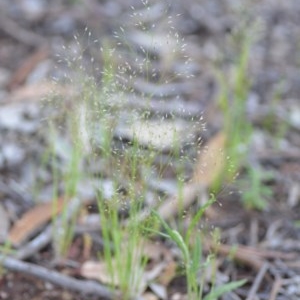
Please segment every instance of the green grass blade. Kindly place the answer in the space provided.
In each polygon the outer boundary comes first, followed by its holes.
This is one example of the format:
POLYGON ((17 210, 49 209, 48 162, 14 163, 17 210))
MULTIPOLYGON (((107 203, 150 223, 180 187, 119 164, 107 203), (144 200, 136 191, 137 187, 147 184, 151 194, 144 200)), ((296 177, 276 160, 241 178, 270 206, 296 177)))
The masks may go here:
POLYGON ((203 300, 216 300, 221 296, 233 290, 238 288, 246 283, 246 281, 244 278, 243 280, 232 282, 225 284, 216 288, 203 298, 203 300))
POLYGON ((179 232, 175 230, 172 230, 169 226, 157 212, 153 211, 152 212, 160 221, 169 236, 169 238, 175 242, 180 249, 184 257, 185 263, 188 264, 190 260, 189 257, 189 252, 188 248, 179 232))
POLYGON ((216 200, 215 196, 213 195, 211 195, 211 197, 198 211, 192 219, 188 227, 186 235, 185 242, 187 244, 189 244, 190 239, 193 232, 199 221, 202 217, 207 208, 213 204, 216 200))

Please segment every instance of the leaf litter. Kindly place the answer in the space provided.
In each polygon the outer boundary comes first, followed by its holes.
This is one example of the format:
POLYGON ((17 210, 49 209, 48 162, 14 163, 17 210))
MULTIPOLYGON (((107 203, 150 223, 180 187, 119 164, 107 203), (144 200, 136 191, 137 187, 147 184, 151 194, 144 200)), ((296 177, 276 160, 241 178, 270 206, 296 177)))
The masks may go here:
MULTIPOLYGON (((119 0, 112 5, 89 2, 87 11, 82 10, 79 4, 56 4, 68 9, 72 22, 68 25, 63 11, 41 7, 39 11, 48 16, 48 21, 41 21, 39 33, 44 31, 54 45, 60 38, 70 40, 68 29, 84 32, 82 24, 87 22, 90 28, 99 29, 100 35, 111 38, 107 33, 120 27, 106 17, 113 12, 122 20, 125 34, 131 13, 135 22, 156 22, 154 39, 144 31, 128 30, 128 38, 141 56, 154 46, 151 58, 157 67, 149 73, 151 80, 145 80, 146 70, 137 68, 139 76, 126 87, 124 100, 118 105, 126 118, 135 112, 156 117, 113 128, 113 138, 122 140, 122 146, 117 143, 115 151, 136 139, 143 147, 156 147, 158 159, 163 159, 164 152, 171 152, 173 128, 177 128, 182 138, 178 144, 188 148, 186 153, 194 160, 192 171, 186 174, 182 191, 185 210, 197 204, 196 198, 208 199, 207 192, 224 167, 224 143, 227 138, 219 127, 220 122, 215 103, 217 81, 213 74, 221 52, 225 58, 224 72, 228 71, 239 43, 235 30, 245 20, 242 9, 226 1, 221 4, 216 1, 204 1, 202 8, 192 0, 186 2, 174 4, 174 12, 178 13, 171 26, 186 36, 188 53, 194 61, 193 78, 189 80, 180 76, 174 81, 160 82, 159 68, 168 76, 177 69, 183 69, 182 58, 173 55, 171 45, 178 45, 175 35, 167 39, 160 38, 169 34, 165 27, 164 12, 168 6, 160 2, 129 13, 119 0), (212 116, 207 119, 206 132, 202 132, 202 125, 190 120, 200 118, 200 111, 210 111, 212 106, 212 116), (66 30, 60 37, 51 35, 58 17, 66 30), (105 22, 101 25, 97 22, 93 10, 103 14, 105 22), (199 147, 196 139, 203 134, 207 142, 199 147), (139 96, 131 98, 128 91, 133 91, 139 96), (157 122, 157 116, 164 116, 163 120, 157 122)), ((265 0, 256 2, 251 8, 245 4, 251 18, 256 10, 263 21, 262 39, 256 42, 251 58, 255 62, 250 65, 253 83, 252 92, 258 100, 257 108, 251 112, 256 125, 263 133, 265 140, 263 149, 257 144, 253 151, 260 165, 276 174, 274 181, 269 183, 276 192, 270 210, 260 213, 256 212, 236 213, 233 217, 235 210, 244 211, 237 200, 239 193, 238 188, 232 187, 232 192, 221 191, 212 211, 207 210, 207 220, 198 226, 214 226, 222 219, 224 228, 222 244, 215 246, 209 238, 204 242, 207 252, 214 250, 220 259, 218 264, 219 272, 242 277, 245 273, 251 282, 232 296, 247 299, 255 297, 259 299, 287 299, 300 296, 290 275, 299 269, 290 262, 297 259, 299 227, 297 227, 299 198, 297 191, 299 158, 298 105, 299 92, 295 70, 297 65, 292 42, 286 33, 287 23, 294 31, 299 26, 298 19, 293 17, 300 5, 293 1, 288 1, 278 9, 273 1, 265 0), (235 218, 241 227, 225 228, 235 218), (277 116, 288 124, 285 128, 278 127, 277 116), (275 115, 269 114, 269 107, 276 107, 275 115), (248 230, 256 221, 257 229, 248 230), (278 87, 278 77, 285 81, 278 87), (252 273, 246 270, 244 266, 250 267, 252 273), (241 265, 234 264, 231 260, 238 261, 241 265)), ((4 51, 0 53, 1 69, 11 77, 1 87, 0 127, 1 155, 1 180, 4 184, 0 188, 3 237, 9 239, 18 246, 17 253, 2 257, 5 268, 36 276, 59 285, 59 278, 63 287, 72 290, 80 287, 88 293, 111 296, 102 286, 82 281, 72 281, 71 276, 61 278, 59 273, 50 273, 51 264, 47 263, 45 269, 34 268, 42 264, 43 256, 53 258, 52 243, 50 205, 38 203, 42 193, 55 183, 49 162, 49 131, 45 130, 40 120, 48 121, 54 117, 62 137, 68 140, 68 134, 61 112, 51 112, 53 103, 41 105, 41 100, 50 94, 69 109, 73 109, 73 99, 82 96, 73 82, 53 85, 46 77, 36 84, 28 80, 39 63, 45 62, 56 46, 47 45, 47 51, 43 51, 44 38, 29 28, 39 15, 26 8, 21 21, 26 25, 23 29, 10 13, 2 19, 3 30, 10 40, 1 37, 4 51), (31 258, 32 266, 20 260, 31 258), (32 54, 28 55, 30 47, 36 47, 32 54), (12 184, 15 179, 20 186, 12 184), (18 50, 13 53, 10 47, 18 50)), ((168 245, 169 254, 160 260, 158 254, 165 245, 157 246, 155 242, 145 248, 153 262, 152 276, 156 282, 146 282, 143 287, 144 298, 169 299, 184 298, 185 290, 171 283, 176 280, 178 263, 173 246, 168 245), (167 293, 175 288, 173 295, 167 293)), ((152 197, 160 198, 158 211, 163 218, 171 221, 179 215, 179 200, 172 185, 160 195, 149 185, 152 197)), ((80 199, 88 212, 98 214, 93 197, 92 186, 81 184, 91 199, 80 199)), ((10 281, 17 286, 23 284, 4 274, 1 290, 10 298, 18 299, 10 288, 10 281)), ((96 240, 93 228, 85 232, 92 240, 91 256, 92 268, 103 262, 95 259, 96 240)), ((172 180, 172 164, 177 163, 174 157, 165 169, 162 180, 172 180)), ((53 160, 61 171, 70 160, 63 155, 59 155, 53 160)), ((66 273, 79 275, 66 261, 60 266, 66 273)), ((3 2, 1 12, 14 11, 13 3, 3 2)), ((121 196, 128 186, 124 178, 119 183, 118 190, 121 196)), ((52 69, 48 75, 60 78, 58 70, 52 69)), ((88 261, 79 259, 82 268, 88 261)), ((76 299, 85 299, 78 294, 73 294, 76 299)), ((108 202, 112 193, 108 191, 106 196, 108 202)), ((54 196, 48 190, 48 200, 54 196)), ((60 193, 64 193, 64 187, 59 186, 60 193)), ((50 294, 58 290, 52 287, 50 294)), ((126 68, 128 76, 133 74, 126 68)), ((95 227, 99 238, 99 227, 95 227)), ((99 279, 101 272, 96 270, 99 279)))

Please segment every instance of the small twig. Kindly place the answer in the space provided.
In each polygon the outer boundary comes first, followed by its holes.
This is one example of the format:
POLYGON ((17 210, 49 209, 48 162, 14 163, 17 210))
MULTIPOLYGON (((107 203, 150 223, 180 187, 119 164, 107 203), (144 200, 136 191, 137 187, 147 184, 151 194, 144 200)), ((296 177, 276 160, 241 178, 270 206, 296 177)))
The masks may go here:
POLYGON ((218 244, 215 248, 213 241, 207 238, 206 240, 205 238, 205 246, 206 250, 210 251, 211 250, 216 252, 217 253, 225 256, 230 255, 234 260, 239 261, 243 263, 257 271, 259 271, 264 261, 264 260, 255 253, 251 253, 250 251, 245 251, 245 249, 241 246, 240 245, 233 251, 234 247, 224 244, 218 244))
POLYGON ((53 229, 52 225, 48 225, 45 230, 38 235, 24 246, 20 249, 18 250, 14 256, 16 258, 22 260, 24 260, 30 257, 49 244, 53 235, 53 229))
POLYGON ((109 299, 121 299, 117 294, 111 291, 106 287, 96 282, 88 280, 80 280, 63 275, 58 272, 39 266, 29 263, 20 261, 16 259, 2 255, 0 255, 0 260, 4 268, 5 268, 11 271, 15 271, 34 276, 40 279, 51 283, 64 288, 80 292, 84 294, 95 295, 109 299))
MULTIPOLYGON (((21 188, 19 184, 18 184, 14 181, 10 181, 9 184, 7 184, 2 181, 0 181, 0 192, 6 194, 15 201, 16 201, 21 204, 27 208, 31 207, 33 203, 32 197, 25 191, 21 188)), ((1 19, 1 15, 0 17, 1 19)))
POLYGON ((246 299, 247 300, 254 300, 258 289, 266 273, 269 266, 269 264, 265 262, 260 269, 256 277, 250 290, 246 299))
POLYGON ((250 232, 249 245, 253 247, 257 246, 258 242, 258 228, 259 230, 258 220, 256 219, 252 219, 250 225, 250 232))
POLYGON ((4 13, 0 12, 0 26, 1 30, 5 32, 7 34, 20 42, 29 46, 39 46, 43 44, 46 44, 46 39, 41 36, 37 34, 27 30, 20 26, 14 21, 5 15, 4 13))
POLYGON ((282 284, 282 279, 279 277, 277 277, 272 287, 272 289, 270 295, 269 300, 276 300, 277 298, 278 293, 282 284))

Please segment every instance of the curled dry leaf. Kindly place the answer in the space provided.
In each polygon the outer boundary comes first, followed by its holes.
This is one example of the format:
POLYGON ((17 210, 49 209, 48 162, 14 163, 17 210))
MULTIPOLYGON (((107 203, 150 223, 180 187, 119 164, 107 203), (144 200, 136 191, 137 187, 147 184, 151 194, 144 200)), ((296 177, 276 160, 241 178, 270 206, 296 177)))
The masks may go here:
POLYGON ((197 162, 192 179, 192 182, 201 184, 208 188, 214 182, 222 172, 225 165, 225 149, 226 137, 224 132, 219 132, 210 140, 202 151, 200 151, 197 162))
MULTIPOLYGON (((84 277, 88 279, 94 279, 99 281, 105 284, 112 284, 112 279, 107 269, 107 265, 105 262, 87 261, 82 265, 82 266, 80 270, 80 274, 84 277)), ((118 280, 116 279, 114 283, 117 285, 119 284, 118 280)))
POLYGON ((206 146, 204 150, 200 152, 198 158, 196 166, 192 177, 191 182, 185 184, 182 191, 182 196, 180 200, 177 195, 169 197, 158 209, 158 211, 161 217, 166 220, 171 218, 178 214, 178 208, 185 209, 191 205, 195 199, 199 194, 203 194, 206 188, 213 184, 214 182, 222 172, 225 165, 225 149, 226 137, 224 132, 220 132, 209 141, 206 146))
POLYGON ((160 298, 158 299, 163 299, 163 300, 167 299, 167 291, 166 287, 160 284, 158 284, 153 282, 149 284, 149 286, 154 293, 160 298))
MULTIPOLYGON (((173 258, 173 256, 170 250, 162 244, 158 243, 154 243, 150 241, 142 240, 140 250, 134 249, 137 253, 134 257, 141 256, 146 256, 149 260, 149 264, 144 272, 141 266, 135 265, 132 272, 141 275, 136 279, 133 273, 132 280, 134 281, 138 279, 138 286, 137 288, 140 293, 144 292, 150 282, 157 281, 162 290, 176 275, 176 264, 173 258)), ((94 261, 86 261, 82 266, 79 273, 85 278, 97 280, 105 284, 119 286, 120 284, 118 277, 118 273, 115 274, 113 279, 107 267, 107 263, 103 261, 98 262, 94 261)), ((122 267, 118 265, 116 260, 112 260, 112 264, 115 271, 122 267)), ((124 247, 126 247, 126 243, 124 243, 124 247)))
POLYGON ((150 292, 147 292, 142 295, 142 299, 147 300, 159 300, 159 298, 154 294, 150 292))
POLYGON ((154 281, 161 285, 167 286, 174 277, 175 278, 177 265, 172 254, 171 250, 161 243, 156 242, 154 243, 150 241, 143 241, 143 255, 148 257, 151 262, 152 266, 147 272, 146 276, 149 281, 154 281))
POLYGON ((176 276, 176 272, 177 266, 176 262, 172 259, 165 264, 164 268, 157 278, 157 282, 158 282, 162 285, 167 286, 173 279, 176 276))
POLYGON ((57 199, 57 205, 55 209, 52 202, 48 203, 40 204, 36 206, 27 212, 14 224, 9 233, 8 238, 12 245, 16 247, 20 246, 21 244, 29 238, 36 232, 54 216, 60 212, 61 212, 64 206, 65 202, 64 198, 57 199))
POLYGON ((47 98, 51 98, 51 96, 60 96, 67 99, 77 96, 74 87, 68 86, 63 86, 49 82, 38 82, 40 83, 35 83, 28 85, 26 85, 14 90, 10 95, 6 103, 21 102, 39 102, 43 99, 47 98))
MULTIPOLYGON (((117 263, 117 261, 113 259, 111 263, 113 267, 113 274, 109 271, 108 264, 104 261, 99 262, 97 261, 86 261, 81 267, 80 272, 81 276, 86 277, 84 278, 90 279, 97 280, 104 284, 112 286, 119 287, 123 283, 119 280, 123 280, 119 276, 119 271, 121 274, 121 268, 125 268, 126 261, 125 260, 121 262, 117 263)), ((128 276, 129 276, 128 281, 132 281, 130 287, 133 293, 141 294, 145 291, 147 287, 147 283, 146 278, 143 273, 142 267, 135 265, 128 276)))
POLYGON ((161 243, 157 242, 153 242, 145 240, 140 243, 142 243, 143 251, 143 255, 147 257, 153 262, 158 262, 162 260, 172 260, 173 256, 170 250, 161 243))

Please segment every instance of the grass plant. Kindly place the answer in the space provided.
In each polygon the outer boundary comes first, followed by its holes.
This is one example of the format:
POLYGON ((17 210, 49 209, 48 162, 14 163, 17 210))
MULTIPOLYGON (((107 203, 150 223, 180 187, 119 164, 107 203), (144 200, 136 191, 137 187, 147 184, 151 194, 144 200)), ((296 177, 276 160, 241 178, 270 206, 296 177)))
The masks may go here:
POLYGON ((114 191, 112 199, 105 200, 99 191, 97 201, 100 214, 101 228, 103 243, 103 253, 102 257, 106 263, 112 287, 118 287, 122 292, 123 299, 131 299, 135 295, 140 294, 144 287, 142 277, 147 260, 143 253, 143 240, 145 236, 141 229, 141 224, 138 219, 139 213, 144 205, 146 188, 139 173, 141 165, 146 165, 152 162, 152 159, 141 155, 141 149, 137 142, 133 140, 131 147, 126 149, 121 157, 117 158, 112 166, 116 170, 113 174, 114 186, 114 191), (126 187, 126 192, 122 195, 119 189, 122 182, 126 187))
POLYGON ((6 271, 4 267, 3 266, 3 261, 5 258, 5 257, 9 255, 13 255, 15 252, 15 251, 12 246, 9 240, 8 240, 4 242, 3 245, 0 246, 0 253, 2 258, 0 260, 0 279, 1 279, 3 275, 4 275, 6 271))
MULTIPOLYGON (((152 66, 151 61, 159 62, 156 48, 162 46, 155 42, 154 35, 151 44, 135 49, 130 45, 130 37, 126 35, 126 28, 120 28, 121 32, 114 35, 117 39, 116 48, 112 47, 110 41, 103 41, 99 49, 103 69, 94 69, 95 76, 90 75, 85 67, 87 47, 83 49, 79 40, 75 39, 76 50, 71 49, 74 56, 62 62, 69 68, 70 73, 66 74, 64 80, 76 88, 76 95, 68 110, 73 112, 65 114, 71 136, 68 166, 62 172, 54 165, 54 205, 61 188, 59 182, 63 182, 63 194, 66 199, 77 196, 77 186, 82 178, 98 178, 100 185, 95 185, 96 196, 103 243, 99 256, 106 264, 109 277, 109 283, 113 289, 119 289, 124 300, 130 299, 144 290, 143 274, 148 260, 143 254, 143 240, 151 233, 160 233, 154 229, 161 223, 165 231, 164 236, 172 240, 181 251, 183 259, 189 299, 202 299, 207 300, 216 299, 222 294, 242 285, 244 281, 228 283, 220 287, 215 287, 204 296, 204 277, 199 279, 199 271, 205 273, 206 267, 214 262, 211 255, 206 261, 202 256, 202 238, 196 226, 207 208, 215 200, 212 199, 193 216, 186 232, 182 221, 183 209, 179 208, 178 230, 173 228, 167 223, 153 209, 153 214, 143 223, 139 222, 140 214, 145 205, 149 179, 146 170, 163 180, 165 166, 155 162, 155 158, 163 152, 154 146, 141 144, 138 139, 138 132, 134 132, 129 141, 117 140, 115 136, 115 128, 126 118, 138 115, 138 121, 147 122, 150 117, 161 118, 162 123, 173 116, 159 116, 146 108, 129 111, 122 99, 128 96, 138 95, 140 101, 149 103, 155 93, 140 91, 133 83, 141 77, 145 82, 157 85, 164 83, 168 84, 174 77, 187 76, 189 74, 175 74, 167 69, 159 70, 157 66, 152 66), (100 183, 108 178, 113 182, 112 196, 107 200, 100 183), (95 175, 84 169, 84 165, 91 165, 99 161, 103 162, 102 168, 95 175), (122 61, 126 55, 129 61, 122 61)), ((245 74, 248 52, 241 57, 236 76, 235 92, 238 109, 234 114, 225 105, 224 99, 220 102, 227 114, 226 128, 232 139, 228 147, 238 163, 240 156, 237 151, 237 146, 243 139, 248 127, 244 126, 240 131, 235 131, 228 119, 233 118, 242 126, 244 120, 245 74)), ((176 130, 174 130, 171 150, 167 153, 169 166, 176 160, 176 166, 173 170, 177 185, 176 193, 183 204, 184 198, 182 192, 187 177, 185 171, 186 162, 191 159, 183 151, 176 130)), ((59 255, 66 255, 73 238, 76 215, 75 213, 69 222, 66 205, 56 236, 57 247, 59 255)), ((150 27, 150 38, 152 26, 138 22, 136 26, 144 35, 150 27)), ((168 36, 174 40, 177 47, 181 42, 179 35, 171 31, 168 36)), ((91 42, 91 34, 85 31, 85 44, 91 42)), ((93 58, 86 64, 94 65, 93 58)), ((135 120, 126 120, 126 126, 135 120)), ((185 44, 178 48, 183 52, 185 44)), ((149 3, 144 2, 146 10, 149 3)), ((57 164, 54 153, 53 162, 57 164)), ((170 64, 169 59, 164 66, 170 64)))
MULTIPOLYGON (((226 154, 229 158, 225 167, 222 175, 216 184, 217 190, 224 180, 231 180, 235 178, 241 167, 246 165, 246 159, 249 158, 249 150, 254 129, 247 115, 247 100, 250 89, 250 81, 248 75, 249 54, 253 38, 248 32, 245 31, 239 35, 241 47, 239 56, 234 67, 232 86, 227 82, 224 75, 219 76, 220 80, 221 90, 218 103, 224 115, 224 126, 227 139, 226 146, 226 154)), ((272 194, 271 189, 263 185, 263 176, 262 171, 257 170, 254 166, 247 165, 246 179, 240 181, 248 182, 247 187, 245 185, 241 197, 242 201, 247 209, 257 209, 262 210, 267 207, 267 203, 266 199, 272 194)))
POLYGON ((181 235, 178 231, 171 228, 168 223, 165 222, 157 212, 153 211, 155 216, 161 223, 165 233, 160 232, 159 234, 173 241, 180 250, 182 257, 186 278, 188 299, 191 300, 197 299, 210 300, 214 300, 227 293, 245 284, 245 280, 236 281, 227 283, 220 286, 214 286, 213 281, 211 282, 212 286, 210 291, 204 295, 204 290, 206 275, 206 271, 208 267, 213 265, 214 261, 214 255, 208 255, 203 261, 202 241, 201 232, 197 231, 197 226, 206 209, 213 203, 215 202, 215 198, 213 196, 206 204, 202 206, 192 218, 185 235, 181 235))
POLYGON ((254 166, 249 166, 246 171, 247 174, 245 179, 241 179, 239 182, 241 187, 244 192, 243 193, 242 200, 246 208, 249 209, 265 210, 268 206, 268 200, 273 194, 271 187, 269 187, 263 183, 267 180, 273 179, 271 174, 258 168, 252 167, 254 166))
POLYGON ((290 126, 289 122, 284 118, 282 116, 278 115, 278 109, 280 101, 283 97, 283 93, 284 81, 281 81, 275 91, 271 101, 268 108, 268 112, 267 114, 262 121, 262 124, 263 128, 273 136, 275 140, 275 147, 279 150, 283 139, 286 135, 290 126))

